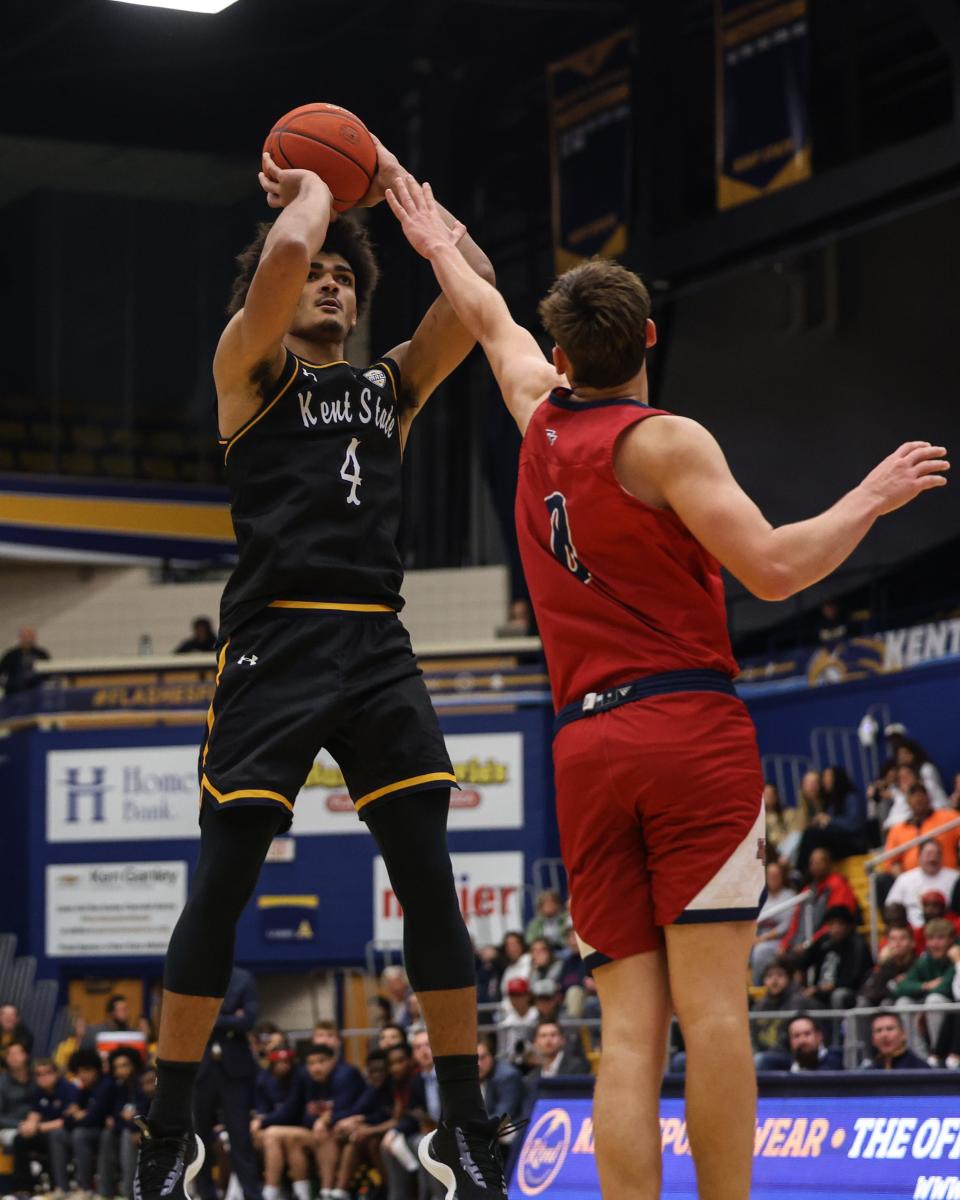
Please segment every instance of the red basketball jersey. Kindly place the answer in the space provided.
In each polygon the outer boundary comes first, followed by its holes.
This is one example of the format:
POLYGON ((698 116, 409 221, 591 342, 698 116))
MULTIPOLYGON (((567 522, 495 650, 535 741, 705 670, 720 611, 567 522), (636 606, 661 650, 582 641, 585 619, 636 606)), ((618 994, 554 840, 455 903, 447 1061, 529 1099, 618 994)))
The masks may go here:
POLYGON ((558 389, 537 408, 527 428, 521 449, 516 505, 516 520, 520 550, 546 656, 556 709, 587 695, 652 674, 683 669, 712 669, 733 677, 738 669, 731 650, 719 562, 702 547, 672 511, 654 509, 626 493, 614 473, 612 457, 617 437, 634 424, 663 413, 630 398, 577 402, 567 389, 558 389))

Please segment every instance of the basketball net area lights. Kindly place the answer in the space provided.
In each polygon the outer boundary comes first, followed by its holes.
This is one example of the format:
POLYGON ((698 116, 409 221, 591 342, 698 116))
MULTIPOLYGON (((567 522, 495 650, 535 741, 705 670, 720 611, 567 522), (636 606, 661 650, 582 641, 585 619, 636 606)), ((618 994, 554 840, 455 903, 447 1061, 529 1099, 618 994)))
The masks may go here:
POLYGON ((184 11, 217 14, 238 1, 237 0, 114 0, 117 2, 184 11))

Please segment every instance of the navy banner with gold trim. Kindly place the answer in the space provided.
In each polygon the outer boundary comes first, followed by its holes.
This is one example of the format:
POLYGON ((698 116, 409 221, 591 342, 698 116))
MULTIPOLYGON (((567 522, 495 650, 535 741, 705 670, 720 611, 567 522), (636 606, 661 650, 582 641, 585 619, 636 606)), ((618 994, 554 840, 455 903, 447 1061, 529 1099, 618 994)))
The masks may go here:
POLYGON ((811 142, 808 103, 808 0, 716 0, 717 90, 717 207, 723 211, 811 177, 811 142))
POLYGON ((556 269, 559 273, 595 255, 615 258, 626 250, 632 187, 632 82, 633 32, 624 30, 548 67, 548 81, 551 128, 552 209, 556 269))

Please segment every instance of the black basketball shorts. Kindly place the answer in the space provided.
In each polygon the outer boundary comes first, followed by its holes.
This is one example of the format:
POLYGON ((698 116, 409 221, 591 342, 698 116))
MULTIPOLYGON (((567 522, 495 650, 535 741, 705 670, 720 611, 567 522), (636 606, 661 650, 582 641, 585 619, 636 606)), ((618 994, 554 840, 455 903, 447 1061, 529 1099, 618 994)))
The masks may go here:
POLYGON ((339 765, 358 814, 364 819, 374 807, 404 793, 457 785, 437 718, 405 630, 396 612, 360 605, 351 610, 302 606, 297 602, 277 602, 243 624, 219 649, 217 683, 199 759, 201 801, 221 810, 237 805, 277 805, 286 812, 289 829, 296 799, 322 747, 339 765))

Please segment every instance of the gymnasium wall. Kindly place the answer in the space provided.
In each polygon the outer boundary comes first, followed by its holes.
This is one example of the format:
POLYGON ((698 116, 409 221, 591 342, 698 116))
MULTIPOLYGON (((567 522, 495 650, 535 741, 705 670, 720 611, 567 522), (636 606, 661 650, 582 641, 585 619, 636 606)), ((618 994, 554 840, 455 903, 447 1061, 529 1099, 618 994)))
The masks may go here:
MULTIPOLYGON (((956 239, 960 200, 952 200, 816 250, 800 258, 755 267, 680 296, 665 315, 669 336, 660 367, 659 404, 704 422, 717 435, 739 480, 775 524, 801 519, 827 508, 903 441, 918 439, 951 443, 955 438, 960 372, 952 324, 960 266, 960 244, 956 239)), ((807 604, 845 579, 846 585, 955 536, 960 514, 955 486, 883 519, 832 582, 804 597, 807 604)), ((734 609, 737 630, 767 625, 784 616, 781 606, 736 602, 734 609)))

